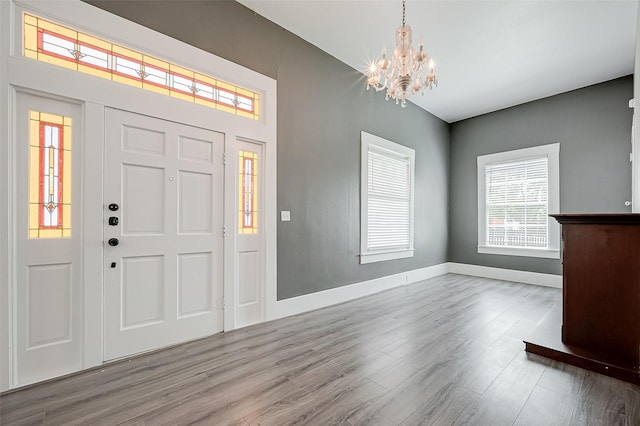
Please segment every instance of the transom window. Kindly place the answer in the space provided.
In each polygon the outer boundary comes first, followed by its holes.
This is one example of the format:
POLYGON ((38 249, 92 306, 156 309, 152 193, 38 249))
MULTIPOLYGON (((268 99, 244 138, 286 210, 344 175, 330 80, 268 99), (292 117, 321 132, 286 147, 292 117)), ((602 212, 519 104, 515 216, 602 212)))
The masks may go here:
POLYGON ((24 13, 24 56, 45 62, 158 93, 203 105, 233 114, 258 120, 260 116, 260 94, 192 70, 145 54, 35 16, 24 13))
POLYGON ((37 111, 30 111, 29 138, 29 225, 28 238, 62 238, 71 236, 71 118, 37 111))
POLYGON ((548 217, 549 213, 559 213, 558 163, 559 143, 543 146, 482 156, 478 157, 478 218, 478 252, 483 253, 543 257, 559 257, 559 234, 557 222, 548 217))

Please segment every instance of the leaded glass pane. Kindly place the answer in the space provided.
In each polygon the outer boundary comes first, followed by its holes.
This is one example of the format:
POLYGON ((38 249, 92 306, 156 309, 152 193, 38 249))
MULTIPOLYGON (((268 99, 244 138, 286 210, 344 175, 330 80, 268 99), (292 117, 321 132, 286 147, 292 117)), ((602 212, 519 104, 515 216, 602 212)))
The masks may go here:
POLYGON ((61 37, 57 37, 49 33, 43 32, 42 39, 42 49, 50 53, 71 59, 75 60, 76 59, 73 53, 76 49, 75 48, 75 43, 61 37))
POLYGON ((193 80, 177 75, 173 75, 173 84, 172 86, 174 89, 189 93, 193 93, 192 89, 193 87, 193 80))
POLYGON ((141 71, 141 64, 137 62, 118 56, 114 56, 115 62, 115 71, 122 74, 137 78, 141 77, 140 73, 141 71))
POLYGON ((167 72, 163 70, 153 67, 147 65, 144 67, 145 75, 145 81, 154 83, 165 87, 168 83, 167 72))
POLYGON ((215 90, 212 86, 208 85, 198 82, 196 82, 195 85, 197 92, 196 92, 198 96, 206 98, 206 99, 215 100, 214 94, 215 90))
POLYGON ((219 90, 218 93, 218 101, 224 104, 235 106, 235 96, 234 94, 224 90, 219 90))
POLYGON ((83 63, 90 64, 97 67, 102 68, 109 68, 109 56, 106 52, 90 47, 86 45, 80 45, 79 50, 82 56, 79 60, 83 63))

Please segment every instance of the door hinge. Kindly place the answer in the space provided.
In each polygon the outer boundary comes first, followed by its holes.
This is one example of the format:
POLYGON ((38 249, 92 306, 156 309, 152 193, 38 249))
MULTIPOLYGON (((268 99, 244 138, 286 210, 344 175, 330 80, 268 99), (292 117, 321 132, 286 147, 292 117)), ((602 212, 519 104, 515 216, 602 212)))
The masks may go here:
POLYGON ((223 226, 222 229, 222 237, 225 238, 226 236, 226 226, 223 226))
POLYGON ((223 307, 222 305, 223 310, 226 309, 226 299, 223 298, 223 307))
POLYGON ((223 153, 222 159, 223 165, 226 165, 226 153, 223 153))

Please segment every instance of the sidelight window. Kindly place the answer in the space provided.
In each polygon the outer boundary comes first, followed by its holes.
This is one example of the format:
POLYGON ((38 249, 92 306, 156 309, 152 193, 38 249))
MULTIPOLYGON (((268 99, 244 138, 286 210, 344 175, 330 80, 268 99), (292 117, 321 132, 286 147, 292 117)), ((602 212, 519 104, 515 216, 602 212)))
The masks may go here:
POLYGON ((257 209, 258 167, 258 156, 255 152, 240 150, 239 153, 239 212, 239 234, 256 234, 258 231, 257 217, 258 213, 257 209))
POLYGON ((29 228, 28 232, 29 238, 58 238, 71 236, 71 118, 37 111, 30 111, 29 136, 29 228))

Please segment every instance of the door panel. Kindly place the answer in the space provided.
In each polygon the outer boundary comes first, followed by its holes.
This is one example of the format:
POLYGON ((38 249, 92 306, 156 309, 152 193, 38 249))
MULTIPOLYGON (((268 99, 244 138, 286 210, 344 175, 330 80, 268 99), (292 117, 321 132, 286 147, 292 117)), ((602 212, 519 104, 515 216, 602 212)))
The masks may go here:
POLYGON ((68 343, 72 336, 71 316, 72 308, 72 266, 70 262, 61 264, 39 265, 28 265, 27 280, 28 294, 27 299, 28 321, 27 350, 32 350, 42 346, 68 343))
POLYGON ((105 359, 109 360, 190 340, 222 331, 222 282, 223 168, 224 134, 119 110, 107 109, 105 123, 105 246, 105 359), (108 217, 119 217, 118 225, 109 225, 108 217), (110 211, 107 206, 112 203, 118 204, 117 211, 110 211), (111 239, 117 239, 117 245, 108 245, 111 239))
POLYGON ((123 206, 128 206, 123 211, 123 234, 164 234, 165 219, 164 214, 165 196, 166 192, 165 183, 165 170, 162 168, 128 164, 122 164, 122 192, 123 206))
POLYGON ((15 311, 16 319, 13 329, 16 344, 14 350, 16 387, 79 370, 82 366, 83 312, 82 254, 81 250, 82 232, 79 219, 82 209, 80 154, 83 146, 81 138, 81 107, 75 104, 19 93, 16 100, 16 181, 15 202, 17 214, 15 224, 17 250, 16 254, 15 311))
POLYGON ((213 261, 211 253, 192 253, 188 254, 180 254, 178 262, 178 275, 179 309, 178 316, 183 317, 200 314, 211 310, 211 287, 209 284, 212 278, 213 261))
POLYGON ((238 290, 238 300, 239 306, 247 306, 251 304, 259 303, 258 274, 257 274, 259 265, 258 258, 258 253, 257 249, 252 251, 244 251, 239 253, 239 270, 238 279, 239 283, 238 290))
POLYGON ((122 329, 127 329, 144 325, 153 324, 163 321, 165 316, 164 309, 164 270, 164 256, 139 256, 122 258, 122 276, 121 285, 122 307, 122 329))
POLYGON ((196 233, 211 233, 212 217, 212 207, 214 204, 212 198, 213 183, 211 174, 186 171, 179 171, 180 198, 178 203, 179 209, 179 234, 196 233))

